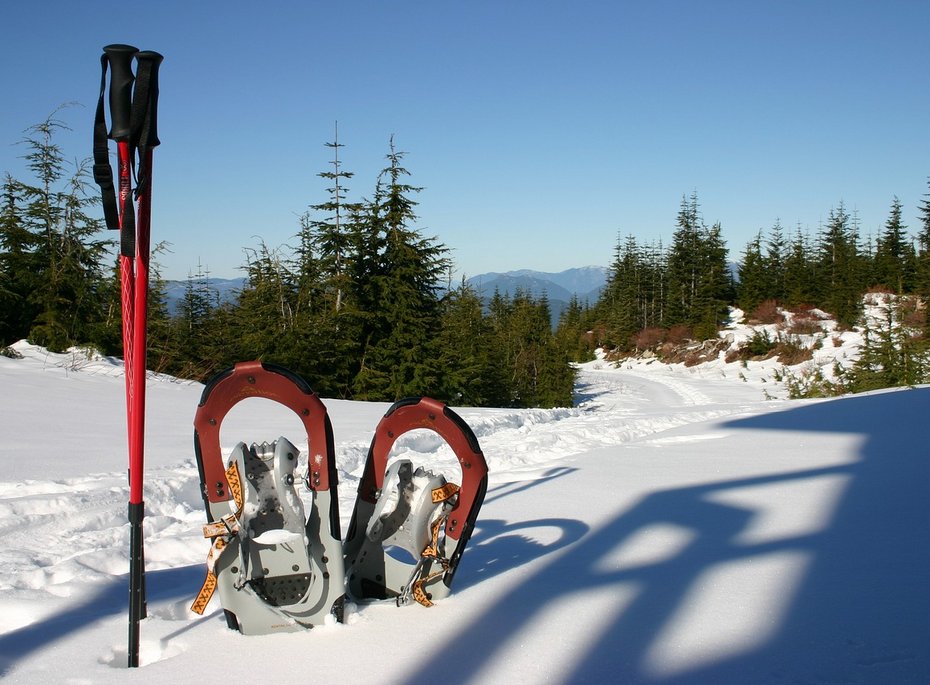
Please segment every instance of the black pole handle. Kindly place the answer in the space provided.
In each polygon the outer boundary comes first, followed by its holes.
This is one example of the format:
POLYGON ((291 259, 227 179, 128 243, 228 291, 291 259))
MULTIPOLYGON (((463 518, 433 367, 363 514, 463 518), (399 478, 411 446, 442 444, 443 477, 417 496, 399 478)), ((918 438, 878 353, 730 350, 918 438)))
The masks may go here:
POLYGON ((157 133, 157 104, 159 91, 158 82, 158 70, 164 56, 157 52, 148 50, 136 53, 135 57, 137 61, 137 84, 147 84, 148 92, 143 95, 137 91, 135 101, 140 106, 145 108, 144 112, 137 113, 133 112, 133 121, 142 121, 142 127, 138 134, 140 138, 137 142, 140 147, 149 148, 155 147, 160 143, 157 133))
POLYGON ((132 70, 132 59, 138 53, 138 49, 132 46, 121 44, 113 44, 103 48, 105 54, 108 58, 111 70, 110 96, 109 100, 111 119, 111 128, 108 138, 119 141, 128 139, 131 134, 131 106, 134 77, 132 70))

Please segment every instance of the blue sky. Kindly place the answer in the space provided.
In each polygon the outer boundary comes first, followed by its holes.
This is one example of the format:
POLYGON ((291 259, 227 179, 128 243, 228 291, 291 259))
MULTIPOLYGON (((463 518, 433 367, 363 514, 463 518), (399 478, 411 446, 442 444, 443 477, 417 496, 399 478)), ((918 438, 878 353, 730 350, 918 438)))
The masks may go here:
POLYGON ((74 130, 60 140, 69 156, 89 156, 102 45, 119 42, 164 53, 153 196, 153 239, 170 241, 172 253, 159 257, 166 277, 183 278, 201 262, 215 276, 239 276, 245 248, 290 242, 307 207, 325 200, 325 183, 317 174, 329 169, 334 123, 338 122, 344 170, 356 173, 348 184, 351 198, 370 197, 392 135, 420 192, 418 228, 451 248, 458 275, 526 268, 549 271, 610 262, 619 235, 669 242, 681 198, 697 192, 706 223, 718 222, 735 257, 756 233, 775 224, 814 231, 840 201, 857 214, 863 233, 878 233, 897 195, 912 233, 917 231, 917 203, 927 194, 930 171, 930 91, 928 87, 930 4, 925 0, 760 2, 667 0, 406 2, 402 0, 267 2, 164 0, 150 3, 48 0, 41 3, 5 3, 0 13, 0 171, 26 178, 16 140, 65 101, 80 103, 59 114, 74 130))

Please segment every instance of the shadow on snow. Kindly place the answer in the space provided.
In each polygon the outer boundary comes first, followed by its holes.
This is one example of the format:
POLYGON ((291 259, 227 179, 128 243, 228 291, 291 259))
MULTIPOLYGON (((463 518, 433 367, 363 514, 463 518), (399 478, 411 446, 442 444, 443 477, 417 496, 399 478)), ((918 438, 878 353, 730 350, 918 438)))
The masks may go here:
MULTIPOLYGON (((573 655, 564 682, 679 683, 847 682, 864 683, 930 683, 930 496, 930 460, 925 443, 930 406, 930 387, 806 404, 791 409, 727 422, 726 429, 861 434, 864 440, 856 463, 655 492, 599 529, 587 532, 576 525, 565 525, 560 546, 572 545, 525 579, 505 602, 495 602, 433 654, 406 682, 428 683, 440 672, 445 682, 477 681, 482 669, 495 659, 509 640, 527 630, 550 603, 595 590, 626 591, 631 599, 573 655), (760 637, 731 652, 669 670, 649 667, 657 638, 687 602, 686 598, 702 575, 729 562, 756 562, 776 552, 808 559, 794 592, 768 599, 778 605, 778 616, 760 637), (795 482, 834 474, 846 477, 848 483, 825 528, 756 544, 736 540, 754 514, 752 510, 712 501, 714 494, 739 487, 795 482), (689 542, 672 555, 649 564, 617 569, 606 562, 606 555, 648 527, 665 524, 689 530, 689 542), (450 663, 450 654, 463 654, 468 656, 450 663)), ((474 551, 478 577, 492 569, 506 550, 482 551, 480 544, 474 551)), ((490 520, 480 535, 505 533, 520 526, 490 520)), ((527 550, 520 537, 516 553, 503 566, 519 565, 524 554, 540 556, 541 550, 527 550)), ((578 615, 578 625, 593 617, 578 615)))
MULTIPOLYGON (((9 632, 0 636, 0 677, 4 676, 15 663, 35 651, 42 649, 71 634, 107 617, 121 615, 128 616, 129 574, 115 578, 101 587, 80 604, 69 606, 60 612, 42 620, 9 632)), ((146 590, 149 607, 154 604, 192 598, 203 581, 204 567, 199 564, 190 566, 146 572, 146 590)))

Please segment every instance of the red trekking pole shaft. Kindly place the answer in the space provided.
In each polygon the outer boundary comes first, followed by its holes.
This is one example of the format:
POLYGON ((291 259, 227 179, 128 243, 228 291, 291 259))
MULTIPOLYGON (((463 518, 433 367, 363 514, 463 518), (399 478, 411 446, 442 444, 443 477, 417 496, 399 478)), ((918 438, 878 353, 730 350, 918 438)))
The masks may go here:
MULTIPOLYGON (((133 357, 134 288, 133 267, 135 236, 134 209, 132 199, 132 182, 131 113, 132 89, 135 78, 132 69, 132 61, 138 50, 130 45, 106 45, 104 52, 108 58, 111 71, 109 99, 111 122, 109 137, 117 142, 117 180, 120 239, 121 246, 119 259, 121 292, 122 324, 122 337, 124 357, 128 443, 130 455, 133 449, 132 399, 134 392, 132 365, 133 357)), ((132 470, 130 465, 130 481, 132 478, 132 470)))
POLYGON ((133 275, 134 279, 133 289, 132 374, 135 387, 130 405, 134 427, 130 432, 132 443, 130 454, 130 505, 141 504, 143 500, 142 476, 144 460, 145 390, 147 367, 147 320, 150 253, 150 231, 152 176, 152 151, 159 143, 157 132, 158 69, 163 58, 158 52, 145 51, 137 53, 138 72, 137 79, 147 85, 144 101, 138 108, 142 119, 139 143, 142 156, 140 161, 138 197, 138 218, 136 222, 136 234, 133 275))

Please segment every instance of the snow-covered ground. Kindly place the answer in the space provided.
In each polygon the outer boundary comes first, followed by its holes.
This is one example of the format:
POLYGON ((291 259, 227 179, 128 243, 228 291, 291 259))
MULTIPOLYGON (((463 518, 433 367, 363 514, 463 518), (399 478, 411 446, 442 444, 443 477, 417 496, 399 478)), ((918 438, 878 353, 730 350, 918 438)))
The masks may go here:
MULTIPOLYGON (((204 683, 226 678, 267 683, 930 683, 930 462, 927 451, 930 387, 819 401, 789 401, 766 365, 716 362, 688 368, 649 360, 585 364, 579 372, 576 407, 556 410, 457 409, 475 431, 490 466, 490 487, 474 536, 458 570, 453 595, 430 608, 386 604, 355 607, 345 624, 324 625, 306 633, 250 637, 228 630, 216 597, 202 618, 187 611, 205 572, 204 516, 192 446, 192 420, 203 386, 154 377, 148 383, 145 546, 150 616, 142 622, 141 669, 126 670, 128 523, 122 369, 116 361, 55 354, 19 342, 22 359, 0 358, 0 680, 12 683, 204 683)), ((345 531, 369 441, 387 405, 325 400, 334 426, 340 477, 340 507, 345 531)), ((300 446, 300 426, 290 412, 264 400, 249 400, 234 408, 223 427, 223 446, 287 436, 300 446)), ((415 431, 403 437, 394 451, 456 474, 455 459, 439 440, 415 431)))

